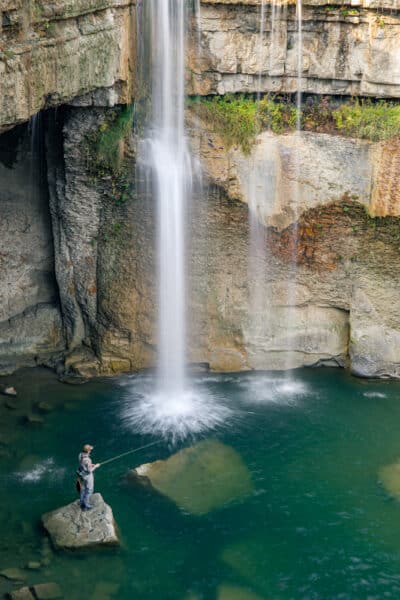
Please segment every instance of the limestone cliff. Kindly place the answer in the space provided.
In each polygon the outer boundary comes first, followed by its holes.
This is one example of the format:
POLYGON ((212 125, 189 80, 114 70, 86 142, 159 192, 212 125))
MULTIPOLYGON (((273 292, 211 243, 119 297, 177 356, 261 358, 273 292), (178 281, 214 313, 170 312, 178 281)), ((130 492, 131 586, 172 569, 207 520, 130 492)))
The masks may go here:
MULTIPOLYGON (((2 15, 0 57, 0 130, 6 131, 0 138, 0 264, 2 280, 0 291, 0 372, 11 371, 23 364, 46 364, 88 375, 117 373, 154 365, 156 354, 156 300, 153 205, 136 178, 136 141, 128 133, 118 144, 122 166, 114 172, 98 163, 96 156, 97 135, 111 125, 120 109, 113 106, 129 102, 134 88, 135 4, 133 0, 83 0, 22 2, 18 0, 0 0, 2 15), (28 124, 17 125, 49 106, 28 124)), ((202 167, 205 185, 195 196, 190 212, 189 299, 189 360, 208 363, 215 370, 263 369, 322 364, 348 366, 358 375, 400 377, 400 313, 398 272, 400 265, 399 137, 375 142, 315 131, 275 134, 270 130, 261 131, 247 155, 236 144, 229 148, 194 109, 187 116, 193 150, 202 167), (257 205, 259 256, 250 270, 251 243, 248 204, 257 205)), ((265 32, 260 46, 259 0, 201 0, 201 18, 194 21, 188 56, 189 90, 203 95, 242 92, 267 91, 292 92, 296 89, 298 36, 293 3, 289 2, 276 9, 273 28, 269 6, 266 12, 265 32)), ((311 0, 305 2, 304 21, 303 90, 318 94, 356 94, 400 98, 400 37, 398 0, 370 1, 330 6, 311 0)))
POLYGON ((135 33, 134 29, 135 17, 133 0, 18 0, 0 0, 0 131, 26 120, 42 109, 72 101, 76 97, 87 96, 83 101, 88 104, 109 105, 129 102, 132 96, 134 65, 135 33))
MULTIPOLYGON (((200 30, 194 35, 190 63, 192 92, 200 94, 220 94, 242 92, 293 92, 297 91, 299 36, 295 2, 276 4, 273 9, 267 3, 264 26, 264 34, 260 41, 260 0, 241 1, 231 0, 201 0, 201 17, 193 26, 200 30)), ((319 0, 306 0, 303 4, 302 41, 302 70, 301 87, 304 92, 323 94, 341 94, 400 98, 400 5, 398 0, 389 0, 381 2, 364 1, 329 3, 319 0)))

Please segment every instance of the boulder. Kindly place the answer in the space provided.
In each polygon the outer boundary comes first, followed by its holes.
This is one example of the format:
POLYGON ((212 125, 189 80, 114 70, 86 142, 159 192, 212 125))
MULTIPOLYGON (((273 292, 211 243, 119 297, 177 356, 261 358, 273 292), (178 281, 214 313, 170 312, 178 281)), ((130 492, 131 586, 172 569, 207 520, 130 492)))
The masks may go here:
POLYGON ((0 576, 1 576, 11 581, 19 582, 23 582, 27 579, 26 575, 21 569, 17 568, 7 568, 1 571, 0 572, 0 576))
POLYGON ((31 588, 25 587, 21 588, 21 589, 14 591, 9 594, 9 598, 12 600, 34 600, 35 598, 33 594, 30 589, 31 588))
POLYGON ((24 587, 18 590, 11 592, 9 596, 10 596, 11 600, 57 600, 63 598, 63 594, 59 585, 50 581, 49 583, 38 584, 30 588, 28 587, 24 587))
POLYGON ((11 386, 5 386, 7 387, 2 387, 1 390, 2 394, 8 396, 15 397, 17 396, 17 392, 15 388, 11 386))
POLYGON ((398 462, 385 466, 380 469, 378 474, 378 478, 387 493, 394 498, 400 501, 400 459, 398 462))
POLYGON ((99 546, 118 545, 119 543, 116 526, 111 507, 104 502, 101 494, 97 493, 91 497, 91 502, 94 508, 89 511, 82 511, 79 505, 79 500, 41 516, 44 527, 49 534, 52 541, 55 547, 70 550, 91 548, 99 546))
POLYGON ((34 595, 37 600, 56 600, 63 597, 63 595, 60 586, 57 584, 52 582, 40 584, 33 586, 34 595))
POLYGON ((178 452, 166 460, 159 460, 155 462, 142 465, 129 472, 128 478, 150 486, 173 501, 183 510, 196 515, 202 515, 221 507, 234 500, 241 499, 251 493, 253 488, 250 473, 239 454, 232 448, 214 440, 207 440, 178 452))
POLYGON ((218 587, 217 596, 217 600, 264 600, 260 596, 252 592, 245 588, 228 585, 222 585, 218 587))
POLYGON ((41 563, 38 561, 29 561, 26 566, 26 569, 31 570, 39 570, 41 567, 41 563))

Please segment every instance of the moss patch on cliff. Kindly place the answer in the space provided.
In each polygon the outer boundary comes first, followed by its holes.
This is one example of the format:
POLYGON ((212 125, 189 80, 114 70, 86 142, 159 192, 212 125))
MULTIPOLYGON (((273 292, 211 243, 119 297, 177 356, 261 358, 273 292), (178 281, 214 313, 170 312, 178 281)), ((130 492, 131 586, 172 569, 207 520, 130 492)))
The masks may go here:
POLYGON ((133 107, 122 107, 114 111, 103 121, 98 130, 90 134, 87 138, 87 149, 88 165, 91 171, 98 175, 111 174, 118 174, 122 167, 124 152, 124 145, 132 131, 133 123, 133 107))
POLYGON ((82 148, 88 174, 94 186, 100 179, 106 195, 116 204, 123 204, 131 197, 132 187, 132 174, 127 165, 126 156, 133 125, 133 107, 121 107, 108 112, 101 122, 98 128, 85 136, 82 148))
MULTIPOLYGON (((249 153, 258 133, 264 130, 270 130, 277 134, 293 131, 296 127, 297 117, 297 110, 290 97, 275 96, 265 97, 258 101, 253 97, 226 95, 198 100, 197 108, 199 116, 208 123, 219 136, 228 148, 239 146, 245 154, 249 153)), ((383 100, 376 102, 370 99, 361 99, 341 101, 336 98, 315 96, 306 98, 303 104, 300 117, 301 130, 334 134, 374 141, 384 140, 400 135, 400 104, 383 100)))

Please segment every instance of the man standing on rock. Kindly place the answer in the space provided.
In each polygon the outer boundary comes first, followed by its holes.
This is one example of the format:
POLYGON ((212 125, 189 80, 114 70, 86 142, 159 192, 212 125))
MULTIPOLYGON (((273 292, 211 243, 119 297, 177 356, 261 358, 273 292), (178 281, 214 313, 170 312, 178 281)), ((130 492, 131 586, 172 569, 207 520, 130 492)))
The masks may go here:
POLYGON ((90 510, 92 507, 90 503, 90 497, 94 490, 94 475, 93 473, 101 464, 93 464, 90 455, 94 447, 86 443, 83 447, 83 451, 79 455, 79 467, 77 472, 80 484, 80 505, 82 510, 90 510))

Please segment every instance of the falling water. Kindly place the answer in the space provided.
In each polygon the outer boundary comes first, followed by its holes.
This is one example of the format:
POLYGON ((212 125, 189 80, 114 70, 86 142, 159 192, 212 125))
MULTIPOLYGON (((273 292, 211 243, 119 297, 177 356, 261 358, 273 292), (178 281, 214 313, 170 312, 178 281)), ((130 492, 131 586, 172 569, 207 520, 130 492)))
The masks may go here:
MULTIPOLYGON (((265 227, 262 221, 263 209, 267 194, 267 180, 260 168, 260 163, 254 151, 249 178, 249 235, 248 282, 250 293, 250 301, 249 305, 250 319, 249 325, 250 329, 250 338, 253 343, 253 362, 258 364, 258 354, 259 338, 263 336, 263 332, 267 311, 265 306, 264 287, 264 281, 266 264, 265 227)), ((266 0, 262 0, 260 11, 260 22, 256 54, 258 68, 257 91, 257 107, 261 99, 262 79, 265 69, 263 55, 265 32, 266 0)), ((257 108, 256 119, 259 120, 259 113, 257 108)))
MULTIPOLYGON (((249 179, 249 222, 250 230, 249 253, 250 321, 250 353, 252 357, 252 362, 255 368, 265 368, 271 365, 265 361, 265 356, 260 349, 267 339, 272 340, 271 305, 271 287, 267 283, 270 260, 268 249, 268 232, 265 219, 266 215, 270 213, 270 208, 274 201, 277 183, 275 162, 273 156, 266 155, 261 149, 256 146, 253 152, 253 162, 249 179)), ((257 102, 259 106, 263 89, 263 76, 267 73, 270 78, 275 69, 276 51, 280 44, 278 23, 280 16, 280 3, 276 0, 272 0, 270 4, 270 20, 268 33, 269 39, 268 53, 266 53, 267 7, 267 0, 262 0, 260 7, 260 21, 257 48, 258 77, 257 86, 257 102)), ((261 118, 258 107, 257 112, 257 119, 261 118)))
POLYGON ((186 347, 186 328, 185 324, 186 304, 186 242, 185 237, 187 213, 192 194, 192 163, 185 132, 184 110, 185 106, 185 64, 188 15, 187 0, 146 0, 138 5, 139 94, 135 104, 138 122, 144 117, 144 125, 137 124, 140 137, 138 155, 145 177, 138 177, 146 181, 146 197, 153 198, 157 209, 158 303, 158 382, 157 389, 145 378, 134 403, 130 394, 122 411, 125 424, 144 433, 160 434, 174 441, 224 423, 231 411, 219 406, 212 398, 191 387, 185 376, 186 347))
POLYGON ((287 368, 297 366, 295 356, 297 342, 296 319, 296 292, 297 270, 298 242, 298 220, 300 215, 301 193, 301 148, 302 134, 301 130, 302 110, 302 87, 303 65, 303 29, 302 0, 297 0, 296 5, 297 49, 297 80, 296 103, 296 133, 294 153, 294 175, 292 211, 293 217, 292 252, 290 274, 287 292, 289 309, 288 322, 288 332, 289 348, 287 364, 287 368))
POLYGON ((158 228, 159 335, 159 381, 162 392, 182 393, 184 388, 185 342, 185 212, 191 193, 191 163, 184 131, 184 70, 186 27, 186 9, 184 0, 148 0, 150 14, 152 49, 151 103, 152 111, 148 159, 150 164, 153 189, 157 202, 158 228))

